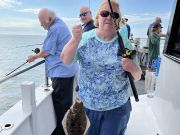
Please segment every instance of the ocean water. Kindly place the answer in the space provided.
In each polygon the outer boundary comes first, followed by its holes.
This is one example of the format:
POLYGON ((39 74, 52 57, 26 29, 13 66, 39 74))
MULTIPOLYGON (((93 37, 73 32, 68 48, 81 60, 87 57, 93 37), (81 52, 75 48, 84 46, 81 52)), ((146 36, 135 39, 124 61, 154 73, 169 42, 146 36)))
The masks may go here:
MULTIPOLYGON (((0 35, 0 79, 13 70, 25 62, 28 55, 32 54, 35 48, 39 48, 39 49, 43 46, 41 45, 35 45, 37 44, 41 44, 43 41, 45 37, 44 36, 40 36, 20 35, 0 35)), ((34 81, 37 88, 39 85, 44 83, 45 77, 44 72, 45 72, 44 68, 44 64, 41 64, 41 65, 30 70, 15 77, 8 80, 0 85, 0 115, 1 115, 16 103, 21 99, 21 90, 20 85, 25 81, 34 81)), ((19 69, 16 71, 19 71, 28 67, 44 59, 39 59, 34 62, 30 63, 27 63, 19 69)))

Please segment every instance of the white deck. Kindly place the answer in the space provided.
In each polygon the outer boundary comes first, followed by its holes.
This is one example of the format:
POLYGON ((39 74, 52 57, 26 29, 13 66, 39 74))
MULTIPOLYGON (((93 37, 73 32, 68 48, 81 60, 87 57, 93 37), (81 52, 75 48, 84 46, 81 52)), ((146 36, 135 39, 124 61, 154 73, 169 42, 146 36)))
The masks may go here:
POLYGON ((151 108, 149 103, 152 99, 147 97, 147 95, 142 95, 138 97, 140 98, 140 100, 139 102, 135 102, 133 97, 131 98, 132 106, 132 110, 130 120, 128 124, 128 127, 125 135, 156 135, 158 134, 163 135, 160 132, 159 127, 157 123, 157 121, 151 108))

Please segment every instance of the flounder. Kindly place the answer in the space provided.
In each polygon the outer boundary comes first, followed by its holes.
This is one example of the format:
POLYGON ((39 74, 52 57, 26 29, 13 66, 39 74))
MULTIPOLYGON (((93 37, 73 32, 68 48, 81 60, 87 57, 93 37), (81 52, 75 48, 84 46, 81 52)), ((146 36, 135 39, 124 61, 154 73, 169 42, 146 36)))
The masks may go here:
POLYGON ((64 130, 66 134, 67 135, 85 135, 86 132, 90 125, 89 120, 84 109, 82 101, 81 101, 78 99, 76 99, 75 102, 66 113, 63 119, 62 123, 64 130))

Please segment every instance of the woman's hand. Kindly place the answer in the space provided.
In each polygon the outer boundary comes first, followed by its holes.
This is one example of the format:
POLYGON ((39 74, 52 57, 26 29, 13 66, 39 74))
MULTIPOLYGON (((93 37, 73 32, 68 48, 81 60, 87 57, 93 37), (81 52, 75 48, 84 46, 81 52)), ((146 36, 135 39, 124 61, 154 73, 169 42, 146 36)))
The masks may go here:
POLYGON ((80 25, 76 25, 72 27, 72 35, 73 35, 71 39, 65 46, 63 49, 63 50, 60 57, 61 57, 62 60, 64 64, 71 64, 72 62, 72 60, 75 54, 79 44, 81 40, 83 31, 82 30, 82 26, 80 25))
POLYGON ((142 72, 139 66, 134 63, 133 60, 132 60, 128 58, 122 58, 122 62, 121 63, 124 70, 131 73, 134 78, 134 80, 139 80, 141 77, 142 72))
POLYGON ((76 25, 72 27, 72 31, 73 39, 74 41, 79 43, 82 37, 83 29, 82 31, 82 27, 79 23, 79 25, 76 25))
POLYGON ((131 59, 127 58, 122 58, 122 63, 121 63, 124 70, 130 72, 132 72, 134 69, 135 64, 134 63, 131 59))

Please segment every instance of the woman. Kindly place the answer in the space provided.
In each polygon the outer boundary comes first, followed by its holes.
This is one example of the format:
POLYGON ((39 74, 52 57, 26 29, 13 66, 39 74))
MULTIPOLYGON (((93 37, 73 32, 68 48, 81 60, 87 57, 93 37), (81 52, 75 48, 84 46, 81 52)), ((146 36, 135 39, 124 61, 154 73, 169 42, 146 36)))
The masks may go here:
MULTIPOLYGON (((97 28, 90 31, 82 34, 82 29, 80 25, 74 26, 72 30, 73 36, 72 38, 63 50, 61 57, 62 57, 64 63, 68 64, 74 61, 79 60, 80 66, 79 83, 78 81, 79 89, 79 94, 82 101, 83 101, 86 112, 90 120, 91 125, 86 135, 123 135, 126 129, 127 125, 130 115, 131 108, 131 104, 129 99, 130 95, 129 87, 130 87, 129 81, 125 72, 126 71, 131 73, 135 80, 139 80, 141 76, 141 71, 138 65, 131 60, 127 58, 123 58, 117 55, 118 46, 118 41, 116 33, 116 29, 113 20, 111 16, 108 0, 104 0, 101 4, 97 13, 96 17, 95 24, 97 28)), ((112 7, 115 13, 115 16, 117 20, 116 22, 120 22, 120 14, 119 5, 116 1, 112 1, 112 7)), ((123 37, 124 41, 126 47, 130 48, 130 43, 127 37, 123 37)))
POLYGON ((120 22, 120 32, 121 30, 123 34, 126 34, 123 36, 127 36, 128 38, 128 29, 126 25, 126 21, 125 18, 122 18, 120 22))

